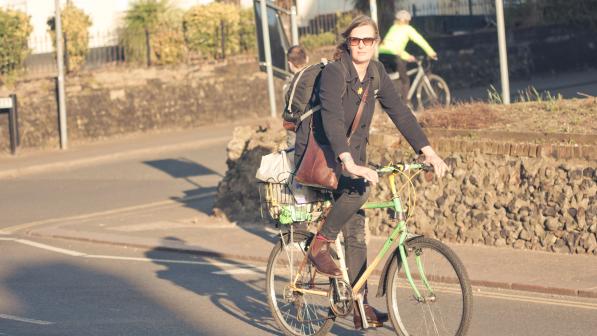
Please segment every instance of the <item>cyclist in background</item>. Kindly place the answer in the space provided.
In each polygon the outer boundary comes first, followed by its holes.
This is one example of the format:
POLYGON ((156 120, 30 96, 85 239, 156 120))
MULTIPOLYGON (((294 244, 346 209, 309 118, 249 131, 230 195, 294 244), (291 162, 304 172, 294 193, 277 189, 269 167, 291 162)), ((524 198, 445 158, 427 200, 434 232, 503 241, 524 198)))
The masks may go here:
POLYGON ((412 41, 421 47, 430 58, 437 60, 437 54, 423 37, 410 25, 411 15, 407 10, 401 10, 396 13, 395 18, 396 19, 394 24, 387 33, 379 47, 379 61, 383 63, 388 73, 399 72, 400 78, 401 88, 400 92, 405 103, 409 101, 407 99, 410 83, 407 73, 407 62, 416 62, 416 58, 405 50, 409 41, 412 41))

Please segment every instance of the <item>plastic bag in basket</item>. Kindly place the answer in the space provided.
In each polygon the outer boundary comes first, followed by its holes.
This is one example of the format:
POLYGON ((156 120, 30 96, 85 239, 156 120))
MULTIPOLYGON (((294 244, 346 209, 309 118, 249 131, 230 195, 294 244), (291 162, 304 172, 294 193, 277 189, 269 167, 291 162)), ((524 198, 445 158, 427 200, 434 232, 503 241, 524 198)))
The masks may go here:
POLYGON ((257 171, 255 176, 259 181, 274 183, 286 183, 288 180, 291 173, 294 168, 293 155, 288 155, 286 150, 282 150, 282 151, 271 153, 262 157, 260 166, 257 171))

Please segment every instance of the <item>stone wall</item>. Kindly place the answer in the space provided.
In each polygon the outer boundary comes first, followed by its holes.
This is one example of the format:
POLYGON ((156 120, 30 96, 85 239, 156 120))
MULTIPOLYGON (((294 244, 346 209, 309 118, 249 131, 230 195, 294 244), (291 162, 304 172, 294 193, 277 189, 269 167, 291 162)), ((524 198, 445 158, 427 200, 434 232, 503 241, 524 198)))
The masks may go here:
MULTIPOLYGON (((66 82, 69 141, 74 142, 98 139, 128 133, 160 129, 195 127, 215 122, 269 115, 265 74, 258 71, 258 66, 253 60, 241 59, 216 65, 204 65, 196 67, 135 69, 125 67, 67 76, 66 82)), ((560 72, 597 65, 597 39, 594 34, 565 27, 543 27, 508 31, 508 37, 510 74, 512 79, 525 78, 532 74, 548 72, 560 72)), ((434 70, 445 78, 452 88, 493 84, 497 86, 499 66, 495 31, 475 34, 431 39, 431 44, 439 51, 441 60, 435 64, 434 70)), ((17 82, 16 88, 9 90, 0 88, 1 95, 16 93, 19 99, 21 147, 57 147, 59 142, 55 84, 52 79, 17 82)), ((4 113, 0 118, 0 151, 8 151, 7 117, 4 113)), ((310 53, 312 61, 331 56, 333 49, 328 47, 310 53)), ((282 105, 281 81, 276 79, 277 104, 282 105)))
MULTIPOLYGON (((435 138, 432 143, 446 159, 451 168, 451 173, 439 182, 436 178, 430 183, 421 178, 416 178, 417 205, 412 213, 415 232, 439 238, 446 241, 492 245, 570 253, 589 253, 597 255, 597 174, 595 170, 595 160, 571 160, 564 162, 547 156, 531 157, 516 154, 510 155, 487 153, 482 148, 466 153, 463 147, 442 148, 436 144, 444 139, 435 138)), ((371 218, 370 227, 373 234, 387 234, 391 229, 392 223, 378 211, 371 218)), ((387 159, 385 147, 371 146, 371 161, 387 159)), ((374 197, 389 198, 389 189, 383 185, 377 188, 374 197)))
MULTIPOLYGON (((560 73, 573 70, 580 70, 588 67, 597 68, 597 37, 590 31, 583 31, 577 28, 561 26, 548 26, 507 30, 508 60, 510 80, 526 79, 533 75, 549 73, 560 73)), ((458 88, 494 85, 498 88, 499 78, 499 66, 497 36, 496 31, 489 31, 471 34, 432 38, 428 41, 439 54, 440 61, 434 64, 433 71, 441 75, 449 84, 451 88, 458 88)), ((416 48, 411 46, 416 55, 422 52, 416 48)))
MULTIPOLYGON (((451 167, 451 173, 445 178, 428 182, 421 175, 414 179, 417 203, 411 223, 415 232, 453 242, 472 243, 566 253, 597 254, 597 153, 569 152, 567 159, 557 158, 558 144, 528 144, 491 141, 495 146, 481 146, 479 140, 455 140, 432 135, 430 140, 451 167)), ((276 124, 269 123, 257 129, 247 127, 237 128, 233 139, 228 147, 228 172, 219 186, 215 212, 239 223, 260 221, 259 197, 254 176, 262 155, 283 147, 285 132, 276 124)), ((371 135, 369 149, 369 161, 378 163, 391 161, 406 160, 411 152, 398 137, 378 134, 371 135)), ((387 213, 377 210, 370 210, 369 228, 374 235, 386 235, 394 225, 387 213)), ((389 195, 388 186, 381 184, 372 191, 371 199, 387 199, 389 195)))
MULTIPOLYGON (((67 77, 66 88, 68 134, 70 143, 98 139, 130 133, 155 130, 187 128, 235 120, 270 116, 265 75, 259 71, 255 62, 229 63, 214 66, 205 66, 201 68, 161 69, 115 69, 67 77)), ((19 123, 22 148, 33 147, 57 147, 59 143, 58 115, 54 80, 44 79, 18 83, 14 90, 19 100, 19 123)), ((7 117, 0 115, 0 148, 7 152, 9 145, 7 126, 7 117)), ((277 99, 278 105, 282 104, 281 81, 276 80, 277 90, 281 94, 277 99)))

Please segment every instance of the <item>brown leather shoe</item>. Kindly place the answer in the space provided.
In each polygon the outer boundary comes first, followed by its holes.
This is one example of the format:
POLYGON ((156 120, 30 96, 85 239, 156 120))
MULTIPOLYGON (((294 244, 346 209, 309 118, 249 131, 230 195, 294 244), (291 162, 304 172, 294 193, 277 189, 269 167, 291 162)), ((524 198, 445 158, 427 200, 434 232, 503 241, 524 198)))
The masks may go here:
MULTIPOLYGON (((363 303, 365 314, 369 327, 383 327, 383 322, 388 321, 388 314, 380 312, 375 309, 367 303, 363 303)), ((353 320, 356 330, 362 329, 362 321, 360 313, 357 302, 355 300, 355 305, 354 309, 353 320)), ((364 302, 367 302, 367 295, 365 292, 364 297, 364 302)))
POLYGON ((308 256, 310 261, 313 263, 318 272, 324 275, 335 278, 342 277, 342 272, 335 263, 330 253, 329 248, 331 241, 327 240, 324 236, 318 234, 318 235, 313 238, 308 256))

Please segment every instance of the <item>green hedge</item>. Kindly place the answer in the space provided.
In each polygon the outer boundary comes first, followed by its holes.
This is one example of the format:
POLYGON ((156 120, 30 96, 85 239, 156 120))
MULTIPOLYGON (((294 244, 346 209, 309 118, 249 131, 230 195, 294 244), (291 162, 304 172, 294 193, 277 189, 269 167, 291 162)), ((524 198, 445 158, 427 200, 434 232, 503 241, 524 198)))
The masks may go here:
POLYGON ((336 23, 334 29, 334 31, 324 32, 317 34, 305 34, 300 37, 300 45, 301 45, 308 50, 312 51, 314 49, 325 46, 334 46, 342 39, 341 34, 348 26, 352 21, 359 13, 355 11, 349 11, 347 12, 340 12, 336 13, 336 23))
POLYGON ((184 12, 175 9, 171 2, 164 0, 139 0, 131 4, 125 19, 125 25, 121 32, 121 42, 124 46, 127 60, 140 63, 159 64, 171 64, 180 63, 187 58, 188 52, 200 58, 207 59, 219 58, 253 50, 256 46, 256 32, 253 9, 242 9, 238 6, 221 2, 217 2, 206 5, 196 5, 184 12), (148 60, 147 45, 150 45, 150 60, 148 60))
POLYGON ((301 36, 299 44, 306 49, 311 51, 316 48, 323 46, 332 46, 336 44, 336 34, 332 32, 327 32, 319 34, 306 34, 301 36))
POLYGON ((30 51, 28 44, 28 39, 32 31, 32 27, 29 16, 22 12, 4 9, 0 8, 0 41, 2 41, 2 45, 0 48, 0 76, 9 75, 13 73, 21 67, 25 59, 29 55, 30 51))
MULTIPOLYGON (((89 50, 89 34, 88 30, 92 23, 90 17, 83 11, 70 2, 68 2, 61 12, 61 18, 64 42, 66 56, 65 59, 66 68, 68 72, 77 71, 84 65, 86 56, 89 50)), ((55 16, 48 20, 49 31, 54 46, 56 46, 55 21, 55 16)))
POLYGON ((252 8, 245 9, 241 9, 240 12, 239 33, 240 45, 240 51, 243 52, 255 50, 257 46, 256 32, 256 28, 254 16, 254 12, 252 8))
POLYGON ((183 23, 187 44, 190 50, 195 52, 204 58, 216 58, 231 54, 238 53, 240 49, 239 31, 240 15, 239 7, 231 4, 221 3, 212 3, 208 5, 198 5, 191 8, 184 14, 183 23), (222 47, 222 36, 224 36, 224 42, 222 47))
POLYGON ((120 33, 121 42, 124 46, 127 61, 150 65, 160 65, 181 63, 185 60, 187 52, 182 29, 182 12, 174 7, 169 0, 139 0, 132 3, 124 19, 125 24, 120 33))

